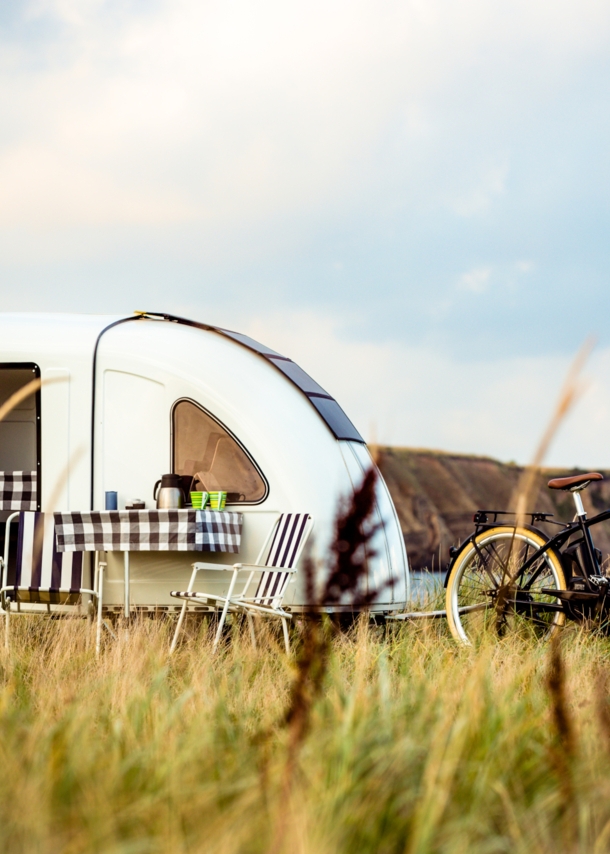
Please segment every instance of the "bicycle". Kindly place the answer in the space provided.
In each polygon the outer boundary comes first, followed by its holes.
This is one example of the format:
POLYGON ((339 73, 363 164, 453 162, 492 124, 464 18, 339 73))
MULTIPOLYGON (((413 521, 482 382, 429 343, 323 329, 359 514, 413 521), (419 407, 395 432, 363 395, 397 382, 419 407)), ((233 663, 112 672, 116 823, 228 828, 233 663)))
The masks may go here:
POLYGON ((538 636, 545 636, 560 629, 569 620, 596 623, 607 629, 610 624, 610 579, 602 573, 602 553, 595 548, 590 528, 610 518, 610 508, 588 520, 580 494, 591 482, 603 480, 601 473, 590 472, 580 475, 551 479, 548 488, 572 492, 576 510, 574 521, 567 523, 554 522, 550 513, 528 512, 532 524, 520 524, 512 511, 480 510, 474 515, 475 531, 457 548, 452 548, 445 581, 447 618, 451 634, 463 644, 470 645, 483 633, 491 631, 500 636, 513 632, 533 632, 538 636), (536 522, 557 525, 562 530, 551 537, 535 526, 536 522))

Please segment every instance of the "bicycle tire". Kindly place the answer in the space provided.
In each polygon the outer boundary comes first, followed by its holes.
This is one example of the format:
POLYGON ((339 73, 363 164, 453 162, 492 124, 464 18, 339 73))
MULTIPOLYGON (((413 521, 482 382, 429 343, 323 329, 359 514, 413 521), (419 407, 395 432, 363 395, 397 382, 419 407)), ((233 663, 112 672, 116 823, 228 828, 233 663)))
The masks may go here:
POLYGON ((540 588, 566 589, 566 579, 559 554, 550 548, 525 573, 519 569, 548 540, 542 532, 523 527, 498 526, 477 534, 457 556, 449 574, 446 596, 446 612, 451 635, 463 645, 471 645, 481 635, 492 632, 499 636, 522 630, 532 631, 538 636, 544 636, 564 625, 566 616, 564 611, 545 611, 537 607, 545 603, 561 603, 554 596, 540 592, 540 588), (539 568, 539 574, 529 591, 526 585, 539 568))

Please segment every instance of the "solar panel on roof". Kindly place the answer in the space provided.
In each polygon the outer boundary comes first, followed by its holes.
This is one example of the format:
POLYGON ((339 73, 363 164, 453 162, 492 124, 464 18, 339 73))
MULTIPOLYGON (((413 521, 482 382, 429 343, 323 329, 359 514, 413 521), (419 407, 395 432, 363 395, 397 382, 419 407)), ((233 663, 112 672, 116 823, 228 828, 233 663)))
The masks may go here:
POLYGON ((329 398, 332 397, 302 369, 294 361, 284 358, 279 359, 272 357, 268 359, 273 362, 278 369, 282 371, 285 375, 307 395, 314 394, 319 394, 329 398))
POLYGON ((263 345, 246 335, 236 332, 220 328, 213 328, 217 331, 256 352, 266 357, 271 356, 275 356, 283 359, 284 357, 264 345, 263 345))
POLYGON ((155 317, 219 333, 263 357, 277 368, 306 396, 337 439, 355 441, 365 444, 364 440, 338 403, 296 363, 249 337, 237 332, 166 314, 145 312, 140 315, 155 317))
POLYGON ((336 401, 332 398, 313 395, 308 398, 320 415, 330 428, 337 439, 350 440, 364 443, 363 439, 351 421, 336 401))

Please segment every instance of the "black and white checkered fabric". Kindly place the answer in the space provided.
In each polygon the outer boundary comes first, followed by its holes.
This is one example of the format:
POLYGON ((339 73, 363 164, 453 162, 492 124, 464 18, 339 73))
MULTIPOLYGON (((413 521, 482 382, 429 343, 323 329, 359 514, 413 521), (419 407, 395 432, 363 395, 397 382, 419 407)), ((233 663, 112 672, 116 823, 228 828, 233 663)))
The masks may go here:
POLYGON ((37 511, 37 471, 15 471, 9 472, 1 471, 0 476, 0 510, 27 511, 37 511))
POLYGON ((195 550, 239 553, 243 520, 242 514, 237 512, 202 510, 196 510, 196 519, 195 550))
POLYGON ((184 509, 186 510, 148 510, 126 511, 73 512, 55 513, 55 520, 58 551, 205 551, 238 553, 240 547, 243 518, 242 513, 184 509))

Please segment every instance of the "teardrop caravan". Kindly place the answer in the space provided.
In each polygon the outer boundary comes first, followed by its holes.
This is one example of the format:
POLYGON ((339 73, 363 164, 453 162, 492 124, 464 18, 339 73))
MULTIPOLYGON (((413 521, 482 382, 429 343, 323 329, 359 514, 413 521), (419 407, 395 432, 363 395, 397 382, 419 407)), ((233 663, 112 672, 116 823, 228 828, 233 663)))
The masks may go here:
MULTIPOLYGON (((106 491, 117 491, 119 510, 138 499, 153 509, 153 486, 166 471, 186 475, 204 472, 207 489, 223 489, 229 493, 227 507, 244 513, 243 535, 238 561, 253 563, 277 515, 288 512, 308 512, 314 517, 313 558, 323 567, 339 502, 349 496, 373 462, 364 440, 334 399, 291 360, 238 333, 167 315, 141 313, 126 318, 120 316, 0 313, 0 404, 31 378, 41 377, 43 386, 0 421, 0 472, 36 471, 35 505, 42 512, 104 510, 106 491)), ((380 526, 368 560, 368 584, 381 591, 370 610, 382 613, 404 609, 409 596, 409 572, 406 552, 394 504, 380 475, 375 513, 380 526)), ((193 552, 133 552, 131 556, 131 601, 133 608, 175 610, 178 606, 169 592, 188 582, 193 552)), ((109 554, 104 605, 120 608, 123 595, 123 565, 120 553, 109 554)), ((298 573, 284 601, 293 612, 308 610, 298 573)), ((205 560, 233 563, 234 555, 206 553, 205 560)), ((217 572, 206 583, 221 586, 217 572)))

